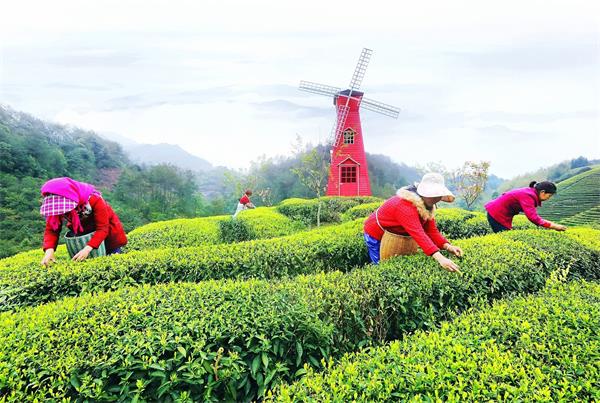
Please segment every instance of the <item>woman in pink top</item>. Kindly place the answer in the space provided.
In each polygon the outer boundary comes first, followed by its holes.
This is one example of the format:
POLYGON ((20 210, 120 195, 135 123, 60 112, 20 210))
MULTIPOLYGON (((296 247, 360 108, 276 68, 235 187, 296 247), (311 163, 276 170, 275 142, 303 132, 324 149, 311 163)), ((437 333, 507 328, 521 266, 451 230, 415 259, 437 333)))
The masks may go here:
POLYGON ((485 205, 488 221, 494 232, 499 232, 512 229, 512 223, 513 217, 522 211, 530 221, 539 226, 560 231, 566 230, 565 226, 542 219, 537 213, 536 208, 541 205, 543 201, 549 200, 557 191, 556 185, 553 182, 545 181, 539 183, 532 181, 527 188, 518 188, 502 194, 500 197, 489 202, 485 205))

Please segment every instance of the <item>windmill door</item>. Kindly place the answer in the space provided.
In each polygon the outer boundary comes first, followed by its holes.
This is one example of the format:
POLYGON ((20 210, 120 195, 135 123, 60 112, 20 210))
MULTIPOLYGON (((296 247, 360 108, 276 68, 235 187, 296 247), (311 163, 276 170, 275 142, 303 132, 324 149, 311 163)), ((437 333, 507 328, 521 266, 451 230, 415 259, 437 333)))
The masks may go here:
POLYGON ((360 164, 349 158, 339 165, 339 184, 340 196, 355 196, 359 195, 359 190, 360 164))

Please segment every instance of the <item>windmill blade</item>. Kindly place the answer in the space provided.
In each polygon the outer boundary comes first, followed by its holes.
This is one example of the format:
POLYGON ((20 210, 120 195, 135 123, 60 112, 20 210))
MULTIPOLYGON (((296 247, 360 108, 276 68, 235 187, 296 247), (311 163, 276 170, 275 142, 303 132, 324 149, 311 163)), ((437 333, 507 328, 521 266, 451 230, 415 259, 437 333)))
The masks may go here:
POLYGON ((350 108, 348 105, 340 105, 338 110, 336 122, 335 122, 330 138, 330 142, 333 146, 337 146, 341 139, 342 134, 345 129, 345 125, 346 121, 350 108))
POLYGON ((350 108, 349 106, 345 105, 340 105, 337 110, 336 119, 328 137, 325 144, 333 147, 337 145, 343 133, 346 121, 350 108))
POLYGON ((370 60, 371 56, 373 52, 372 50, 367 48, 363 48, 356 67, 352 78, 349 87, 351 90, 355 90, 359 89, 363 79, 366 72, 366 69, 370 60))
POLYGON ((370 99, 366 98, 362 98, 360 106, 365 109, 380 113, 389 116, 393 118, 398 118, 400 110, 399 108, 377 101, 370 99))
POLYGON ((341 92, 341 88, 331 86, 312 82, 306 81, 300 81, 299 89, 305 91, 322 95, 334 97, 340 90, 341 92))

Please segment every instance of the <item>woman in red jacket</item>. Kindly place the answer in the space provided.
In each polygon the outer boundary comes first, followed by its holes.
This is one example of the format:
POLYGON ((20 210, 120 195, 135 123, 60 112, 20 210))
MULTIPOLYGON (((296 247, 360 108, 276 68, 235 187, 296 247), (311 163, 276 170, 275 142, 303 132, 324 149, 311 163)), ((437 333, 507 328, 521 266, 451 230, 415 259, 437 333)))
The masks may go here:
POLYGON ((458 267, 452 260, 447 258, 440 253, 441 248, 457 256, 462 256, 463 252, 461 248, 450 244, 448 240, 442 236, 436 226, 434 216, 435 204, 441 201, 453 201, 455 196, 446 188, 442 175, 435 173, 429 173, 424 175, 420 183, 416 186, 409 186, 399 189, 395 196, 387 200, 364 222, 364 236, 371 260, 375 264, 379 263, 381 240, 385 231, 399 235, 410 236, 423 251, 426 255, 431 256, 445 269, 451 272, 459 271, 458 267))
POLYGON ((73 261, 82 261, 86 259, 91 251, 98 248, 104 240, 107 254, 120 253, 120 248, 127 244, 127 238, 119 218, 108 203, 103 199, 101 195, 92 185, 74 180, 70 178, 56 178, 46 182, 41 189, 43 200, 40 212, 46 219, 46 227, 44 235, 43 248, 46 254, 40 263, 45 266, 49 266, 51 262, 55 262, 54 254, 63 224, 67 225, 70 230, 77 235, 95 232, 85 247, 73 257, 73 261))

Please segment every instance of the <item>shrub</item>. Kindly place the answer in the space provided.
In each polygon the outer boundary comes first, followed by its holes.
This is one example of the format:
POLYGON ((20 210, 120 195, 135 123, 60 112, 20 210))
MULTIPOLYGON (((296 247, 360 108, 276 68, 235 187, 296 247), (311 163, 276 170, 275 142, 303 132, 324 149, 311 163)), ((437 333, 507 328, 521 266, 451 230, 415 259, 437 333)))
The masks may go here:
POLYGON ((244 241, 254 239, 264 239, 289 235, 304 229, 304 226, 277 212, 274 208, 261 207, 256 209, 241 212, 234 221, 230 216, 221 216, 171 220, 148 224, 133 231, 128 234, 128 244, 125 250, 136 250, 155 249, 169 247, 176 248, 244 241))
MULTIPOLYGON (((367 196, 362 197, 321 197, 321 222, 326 223, 339 223, 342 219, 341 214, 353 207, 361 204, 377 202, 383 201, 378 198, 367 196)), ((285 200, 277 206, 277 210, 281 213, 297 221, 303 222, 307 225, 316 225, 316 220, 318 208, 318 199, 304 199, 294 198, 285 200)))
MULTIPOLYGON (((493 233, 487 219, 486 213, 478 212, 473 212, 461 209, 453 209, 439 209, 436 213, 436 223, 438 228, 443 234, 452 239, 465 238, 476 236, 480 236, 493 233)), ((536 228, 536 226, 528 221, 526 217, 522 215, 514 216, 513 225, 513 229, 527 229, 536 228)))
POLYGON ((301 222, 294 221, 278 212, 272 207, 259 207, 259 208, 240 212, 236 218, 230 218, 219 223, 220 227, 220 237, 223 242, 230 243, 258 239, 272 238, 290 235, 305 228, 301 222))
POLYGON ((247 241, 251 240, 255 238, 255 234, 247 223, 241 220, 238 220, 230 217, 229 219, 219 222, 219 229, 220 235, 219 237, 222 242, 229 243, 233 243, 247 241))
POLYGON ((359 218, 366 218, 378 208, 383 203, 379 202, 375 202, 371 203, 367 203, 358 205, 351 208, 342 214, 342 221, 346 222, 347 221, 352 221, 359 218))
MULTIPOLYGON (((551 272, 557 269, 552 253, 537 250, 522 242, 491 235, 460 241, 466 256, 460 263, 464 276, 444 272, 431 258, 420 255, 392 259, 377 267, 371 266, 345 274, 338 272, 304 276, 270 283, 265 281, 212 281, 199 284, 176 284, 127 288, 112 292, 73 298, 12 313, 0 314, 0 395, 16 400, 43 400, 67 397, 92 400, 139 399, 164 401, 177 399, 246 401, 258 398, 278 383, 296 379, 305 372, 305 362, 318 369, 322 358, 336 357, 364 346, 396 338, 418 329, 431 329, 439 322, 467 309, 475 302, 540 290, 551 272)), ((585 248, 573 242, 573 254, 578 257, 585 248)), ((597 265, 597 256, 587 264, 597 265)))
POLYGON ((128 244, 125 249, 128 250, 140 250, 167 247, 177 248, 210 244, 216 244, 221 243, 219 227, 219 223, 228 219, 231 216, 215 216, 190 219, 180 219, 151 223, 138 228, 132 231, 128 235, 128 244))
POLYGON ((533 229, 524 231, 507 231, 499 234, 502 238, 521 241, 529 245, 552 255, 552 264, 567 268, 576 276, 588 279, 600 278, 600 264, 596 263, 600 260, 600 231, 594 230, 570 230, 564 233, 558 233, 554 231, 533 229), (595 260, 595 264, 591 263, 595 260))
MULTIPOLYGON (((468 211, 456 208, 441 208, 436 211, 436 223, 439 230, 447 237, 451 239, 469 238, 475 236, 480 236, 492 233, 485 213, 468 211)), ((347 221, 359 218, 367 217, 377 209, 381 204, 381 202, 362 204, 354 207, 342 214, 342 221, 347 221)), ((519 215, 514 218, 514 229, 529 229, 536 227, 529 222, 525 216, 519 215)))
POLYGON ((175 284, 121 289, 116 292, 72 298, 13 315, 0 314, 0 398, 15 401, 35 400, 128 401, 134 400, 171 401, 179 400, 210 401, 226 395, 230 400, 247 400, 251 397, 263 394, 265 387, 288 377, 297 363, 322 354, 319 347, 329 339, 331 331, 294 291, 287 291, 262 281, 249 281, 244 283, 210 282, 200 284, 175 284))
POLYGON ((585 401, 595 401, 600 395, 600 367, 599 363, 600 339, 597 332, 600 327, 600 285, 586 282, 552 288, 538 296, 518 299, 499 303, 491 308, 464 316, 432 333, 419 332, 403 340, 366 352, 345 356, 338 365, 331 360, 322 374, 308 368, 308 375, 296 384, 289 386, 283 385, 272 400, 284 402, 309 401, 585 401))
POLYGON ((341 267, 345 270, 367 263, 368 257, 362 235, 362 224, 357 221, 333 227, 328 227, 285 237, 266 240, 259 240, 227 245, 208 245, 176 249, 170 248, 140 251, 77 262, 71 262, 66 254, 57 259, 57 263, 48 268, 40 267, 42 252, 28 253, 0 260, 0 312, 19 307, 43 303, 67 296, 79 295, 86 292, 110 290, 133 284, 152 284, 175 281, 190 281, 195 282, 210 279, 233 278, 274 278, 334 270, 341 267))

